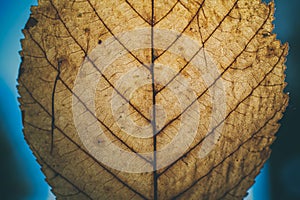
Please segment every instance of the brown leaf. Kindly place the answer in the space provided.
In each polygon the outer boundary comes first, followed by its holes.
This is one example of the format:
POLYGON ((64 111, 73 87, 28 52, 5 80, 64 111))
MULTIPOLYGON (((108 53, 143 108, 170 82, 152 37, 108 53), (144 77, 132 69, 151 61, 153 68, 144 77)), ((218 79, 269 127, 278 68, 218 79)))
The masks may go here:
POLYGON ((282 92, 285 86, 284 63, 288 49, 287 45, 281 45, 273 33, 274 3, 267 5, 258 0, 208 0, 178 1, 174 0, 154 1, 105 1, 85 0, 81 1, 40 0, 38 7, 32 7, 31 17, 24 30, 23 50, 20 54, 23 58, 18 81, 25 137, 42 168, 57 199, 242 199, 270 154, 270 146, 279 127, 278 121, 287 105, 288 96, 282 92))

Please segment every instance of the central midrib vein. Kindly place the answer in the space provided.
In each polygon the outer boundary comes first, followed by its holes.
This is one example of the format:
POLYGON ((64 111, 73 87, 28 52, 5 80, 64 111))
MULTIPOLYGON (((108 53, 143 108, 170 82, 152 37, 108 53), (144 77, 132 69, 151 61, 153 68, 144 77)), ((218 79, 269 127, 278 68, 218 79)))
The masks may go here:
POLYGON ((158 186, 157 182, 158 178, 157 169, 157 156, 156 152, 157 148, 157 139, 156 135, 157 131, 156 124, 156 94, 157 94, 155 86, 155 75, 154 64, 155 60, 154 45, 154 26, 155 22, 154 15, 155 17, 154 8, 154 0, 152 0, 151 4, 151 61, 150 68, 152 80, 152 121, 151 121, 153 133, 153 199, 156 200, 158 199, 158 186))

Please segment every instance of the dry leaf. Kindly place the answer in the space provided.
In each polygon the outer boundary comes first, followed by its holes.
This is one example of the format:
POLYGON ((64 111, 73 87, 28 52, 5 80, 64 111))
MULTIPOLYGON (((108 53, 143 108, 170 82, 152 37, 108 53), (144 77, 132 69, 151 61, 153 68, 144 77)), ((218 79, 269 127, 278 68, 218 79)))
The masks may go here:
POLYGON ((272 32, 273 27, 274 3, 267 5, 258 0, 242 0, 144 1, 128 0, 124 1, 68 0, 40 0, 38 7, 32 7, 32 14, 24 30, 25 38, 22 42, 22 62, 18 81, 25 136, 57 198, 64 199, 242 199, 270 154, 270 146, 279 127, 278 121, 287 105, 288 96, 282 92, 285 86, 284 64, 288 45, 281 45, 272 32))

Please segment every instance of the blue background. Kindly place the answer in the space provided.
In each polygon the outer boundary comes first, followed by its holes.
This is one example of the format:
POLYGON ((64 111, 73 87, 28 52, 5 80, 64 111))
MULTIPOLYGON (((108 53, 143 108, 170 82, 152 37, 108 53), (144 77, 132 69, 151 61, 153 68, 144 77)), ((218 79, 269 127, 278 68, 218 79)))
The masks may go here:
MULTIPOLYGON (((44 180, 44 175, 40 172, 40 167, 36 162, 24 139, 22 132, 21 117, 17 100, 16 80, 18 73, 18 68, 21 61, 18 53, 21 49, 20 40, 23 36, 21 31, 26 23, 30 13, 30 5, 37 5, 36 0, 1 0, 0 13, 1 28, 0 37, 0 148, 0 199, 37 199, 42 200, 54 197, 49 196, 49 186, 44 180)), ((300 29, 299 11, 300 1, 296 0, 282 1, 284 0, 276 0, 276 27, 275 32, 278 33, 278 38, 285 42, 289 40, 290 46, 290 53, 288 57, 287 67, 287 81, 289 84, 285 90, 290 93, 291 98, 290 104, 282 121, 282 127, 277 135, 279 138, 272 147, 273 152, 268 163, 264 168, 262 173, 256 178, 257 182, 253 188, 254 200, 283 199, 295 200, 300 198, 300 174, 298 171, 300 168, 300 132, 298 127, 300 111, 299 113, 300 99, 299 91, 300 85, 299 80, 300 72, 298 64, 300 60, 296 53, 300 51, 299 39, 300 29)))

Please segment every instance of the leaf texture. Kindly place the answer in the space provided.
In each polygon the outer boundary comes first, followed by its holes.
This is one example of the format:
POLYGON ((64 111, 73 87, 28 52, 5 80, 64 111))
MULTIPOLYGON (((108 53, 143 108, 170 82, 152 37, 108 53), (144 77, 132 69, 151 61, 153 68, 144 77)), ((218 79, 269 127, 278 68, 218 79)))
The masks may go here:
POLYGON ((25 38, 22 42, 22 62, 18 79, 25 138, 41 166, 47 180, 58 199, 242 199, 270 154, 270 146, 279 127, 278 122, 288 103, 288 95, 283 92, 285 85, 284 64, 288 49, 287 44, 281 45, 273 32, 274 2, 267 5, 258 0, 160 0, 124 0, 101 1, 91 0, 39 0, 38 6, 32 8, 32 14, 23 31, 25 38))

